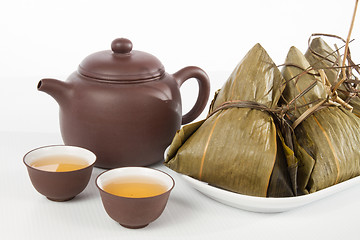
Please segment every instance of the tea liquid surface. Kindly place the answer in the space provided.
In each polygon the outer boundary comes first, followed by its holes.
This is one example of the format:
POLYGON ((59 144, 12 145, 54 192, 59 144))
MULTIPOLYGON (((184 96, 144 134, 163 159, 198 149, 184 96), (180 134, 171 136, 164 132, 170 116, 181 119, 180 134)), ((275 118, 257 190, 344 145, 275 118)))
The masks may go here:
POLYGON ((144 178, 138 177, 140 178, 125 178, 127 179, 121 178, 111 180, 111 182, 104 185, 103 190, 114 195, 131 198, 139 198, 150 197, 154 196, 159 195, 167 191, 167 187, 151 178, 144 178))
POLYGON ((56 155, 52 156, 49 156, 41 158, 40 158, 32 163, 31 166, 38 169, 48 171, 57 172, 61 172, 72 171, 84 168, 88 166, 89 164, 87 161, 82 158, 74 156, 64 155, 56 155))

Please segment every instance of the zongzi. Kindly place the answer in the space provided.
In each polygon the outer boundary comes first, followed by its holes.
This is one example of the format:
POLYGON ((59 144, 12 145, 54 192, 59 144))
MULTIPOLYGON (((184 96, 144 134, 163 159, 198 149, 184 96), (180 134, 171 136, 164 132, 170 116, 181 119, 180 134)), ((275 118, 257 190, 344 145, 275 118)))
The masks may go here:
MULTIPOLYGON (((311 66, 314 70, 323 69, 328 79, 333 87, 342 77, 342 75, 339 66, 339 57, 337 51, 335 51, 321 38, 314 38, 311 42, 309 47, 304 55, 311 66)), ((357 116, 360 117, 360 99, 358 96, 350 97, 351 89, 355 87, 350 83, 346 83, 341 84, 337 90, 339 97, 343 100, 349 103, 353 108, 352 112, 357 116)))
POLYGON ((284 150, 278 136, 277 129, 271 110, 276 107, 284 85, 284 80, 279 70, 260 44, 256 44, 237 66, 223 86, 216 94, 210 108, 209 115, 205 120, 187 125, 177 132, 170 147, 165 161, 165 165, 176 171, 208 183, 214 186, 242 194, 265 197, 277 197, 294 196, 294 190, 292 185, 284 150))
MULTIPOLYGON (((299 162, 298 175, 298 181, 299 191, 303 193, 311 193, 357 176, 360 174, 360 119, 352 113, 341 106, 327 106, 321 105, 318 109, 306 118, 295 128, 294 132, 295 136, 294 141, 295 154, 299 162)), ((290 102, 296 99, 295 103, 298 107, 288 114, 294 119, 300 118, 308 109, 312 108, 320 103, 325 103, 327 99, 327 94, 323 83, 313 71, 305 72, 304 70, 309 69, 310 65, 303 54, 293 46, 288 53, 282 73, 287 83, 283 95, 286 102, 290 102)))

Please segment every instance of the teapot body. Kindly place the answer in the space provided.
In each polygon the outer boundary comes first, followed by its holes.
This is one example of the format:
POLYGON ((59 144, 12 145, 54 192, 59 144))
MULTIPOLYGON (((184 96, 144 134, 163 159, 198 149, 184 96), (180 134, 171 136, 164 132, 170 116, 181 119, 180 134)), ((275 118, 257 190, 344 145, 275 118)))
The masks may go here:
POLYGON ((95 81, 75 72, 67 80, 72 86, 70 100, 67 104, 60 104, 60 128, 64 144, 84 147, 94 152, 97 156, 96 167, 111 168, 127 166, 146 166, 163 160, 164 151, 181 125, 182 112, 180 92, 178 84, 171 75, 165 73, 161 78, 149 81, 142 81, 127 83, 95 81))
POLYGON ((79 64, 77 71, 71 74, 65 82, 54 79, 42 79, 38 84, 38 90, 48 93, 57 101, 60 107, 60 128, 64 143, 89 149, 97 155, 95 166, 103 168, 111 168, 129 166, 147 166, 162 160, 165 149, 171 142, 174 135, 181 125, 193 121, 205 108, 210 93, 210 83, 207 75, 202 69, 192 66, 185 67, 173 74, 166 73, 163 65, 156 57, 148 53, 132 49, 132 44, 130 40, 123 38, 113 40, 110 50, 99 51, 88 56, 79 64), (186 81, 193 78, 197 80, 199 88, 197 100, 191 110, 182 116, 180 89, 181 85, 186 81))

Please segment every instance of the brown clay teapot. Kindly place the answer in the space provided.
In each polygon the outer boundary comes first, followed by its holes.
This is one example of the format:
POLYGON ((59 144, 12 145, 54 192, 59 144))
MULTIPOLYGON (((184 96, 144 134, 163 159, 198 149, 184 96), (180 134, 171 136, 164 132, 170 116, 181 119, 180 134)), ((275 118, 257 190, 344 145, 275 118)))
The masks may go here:
POLYGON ((38 84, 38 90, 48 93, 57 101, 60 107, 60 127, 63 140, 65 144, 83 147, 93 151, 97 156, 96 166, 103 168, 112 168, 126 166, 146 166, 163 160, 164 151, 181 125, 191 122, 202 112, 208 100, 210 88, 209 79, 205 72, 197 67, 186 67, 173 74, 166 73, 164 67, 158 59, 152 55, 141 51, 132 50, 132 44, 128 39, 120 38, 114 40, 111 45, 112 50, 101 51, 90 55, 83 60, 78 67, 78 70, 71 74, 65 82, 53 79, 42 79, 38 84), (182 116, 182 107, 179 87, 189 78, 196 78, 199 86, 199 93, 196 103, 188 113, 182 116))

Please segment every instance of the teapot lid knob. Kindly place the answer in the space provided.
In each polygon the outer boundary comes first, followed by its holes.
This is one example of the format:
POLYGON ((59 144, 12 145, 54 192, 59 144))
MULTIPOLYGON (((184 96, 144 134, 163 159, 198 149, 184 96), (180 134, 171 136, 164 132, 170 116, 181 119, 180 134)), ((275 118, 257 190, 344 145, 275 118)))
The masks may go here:
POLYGON ((165 73, 164 65, 154 56, 148 53, 136 50, 133 50, 133 45, 131 41, 125 38, 117 38, 111 42, 111 50, 105 50, 94 53, 88 56, 79 64, 78 73, 86 77, 107 82, 118 82, 129 83, 140 81, 148 81, 158 79, 165 73))
POLYGON ((111 44, 111 48, 114 53, 119 53, 123 54, 130 53, 130 50, 131 52, 133 46, 131 41, 129 39, 123 38, 118 38, 114 40, 113 40, 111 44))

